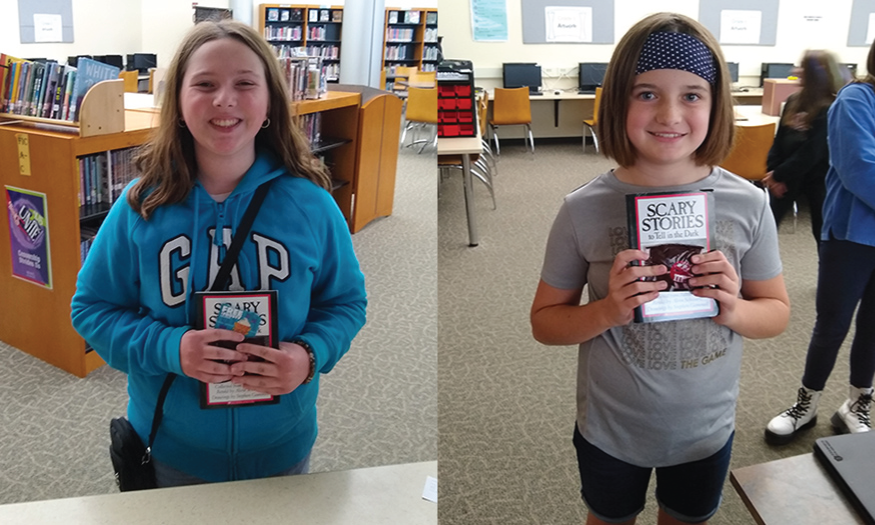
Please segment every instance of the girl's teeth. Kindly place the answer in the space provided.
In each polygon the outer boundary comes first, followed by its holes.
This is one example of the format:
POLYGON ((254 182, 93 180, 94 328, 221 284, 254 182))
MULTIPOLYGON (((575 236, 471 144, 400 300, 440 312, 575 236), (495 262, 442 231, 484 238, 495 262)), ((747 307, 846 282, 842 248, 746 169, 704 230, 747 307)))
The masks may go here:
POLYGON ((229 127, 237 123, 239 121, 235 120, 213 120, 212 122, 216 125, 222 127, 229 127))

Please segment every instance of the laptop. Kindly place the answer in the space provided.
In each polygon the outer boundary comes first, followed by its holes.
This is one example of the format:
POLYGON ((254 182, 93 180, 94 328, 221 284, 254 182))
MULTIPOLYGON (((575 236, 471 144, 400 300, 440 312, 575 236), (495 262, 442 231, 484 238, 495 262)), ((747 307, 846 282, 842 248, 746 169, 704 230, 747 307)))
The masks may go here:
POLYGON ((820 438, 814 442, 814 456, 818 459, 852 504, 866 524, 875 525, 875 431, 857 434, 849 434, 820 438))

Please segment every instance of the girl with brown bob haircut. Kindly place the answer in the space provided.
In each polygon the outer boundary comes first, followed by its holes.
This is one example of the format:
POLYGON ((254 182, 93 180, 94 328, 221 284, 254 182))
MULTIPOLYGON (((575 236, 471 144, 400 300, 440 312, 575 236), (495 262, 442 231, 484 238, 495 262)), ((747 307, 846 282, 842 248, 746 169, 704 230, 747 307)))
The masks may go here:
POLYGON ((727 156, 733 146, 735 129, 733 103, 730 89, 728 69, 719 45, 714 37, 699 23, 683 15, 672 13, 658 13, 642 21, 625 34, 615 49, 607 70, 603 84, 597 131, 604 156, 615 159, 620 166, 634 165, 637 154, 626 134, 626 119, 638 58, 649 35, 654 32, 672 32, 689 34, 704 44, 715 58, 717 78, 712 88, 713 103, 708 136, 694 155, 698 165, 715 166, 727 156))
POLYGON ((731 457, 743 338, 770 338, 784 331, 789 318, 789 302, 782 275, 777 233, 765 191, 716 165, 731 148, 734 127, 725 64, 714 39, 701 24, 681 15, 660 12, 635 24, 617 45, 606 76, 599 116, 599 133, 605 154, 620 163, 566 196, 552 226, 530 318, 534 338, 545 345, 578 345, 577 416, 572 440, 577 453, 582 498, 588 509, 587 525, 610 523, 633 524, 646 503, 650 478, 655 471, 659 524, 704 524, 718 511, 731 457), (646 244, 631 241, 630 228, 649 240, 646 244))

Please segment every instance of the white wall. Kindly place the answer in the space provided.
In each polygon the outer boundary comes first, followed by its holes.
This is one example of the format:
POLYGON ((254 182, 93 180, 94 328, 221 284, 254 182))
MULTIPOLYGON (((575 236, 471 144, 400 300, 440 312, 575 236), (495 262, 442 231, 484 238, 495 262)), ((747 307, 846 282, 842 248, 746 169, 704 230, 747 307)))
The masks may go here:
MULTIPOLYGON (((614 45, 574 44, 557 44, 523 45, 522 40, 521 17, 521 0, 507 0, 508 30, 508 41, 500 43, 474 42, 472 38, 470 0, 438 0, 439 16, 439 34, 443 36, 442 47, 446 58, 465 59, 473 61, 478 85, 489 88, 501 85, 501 63, 506 62, 538 62, 542 67, 545 87, 550 89, 576 86, 577 78, 576 64, 580 62, 608 62, 613 51, 614 45)), ((841 62, 858 63, 858 74, 865 73, 865 63, 868 51, 867 47, 846 47, 852 0, 779 0, 778 26, 775 46, 750 46, 728 45, 722 48, 727 61, 738 62, 742 84, 758 85, 760 67, 763 62, 797 62, 806 48, 827 49, 835 53, 841 62), (804 23, 802 15, 821 15, 820 29, 813 31, 810 23, 804 23)), ((619 40, 629 27, 648 14, 660 11, 673 11, 698 19, 699 0, 614 0, 615 10, 614 18, 615 42, 619 40)))
MULTIPOLYGON (((0 17, 0 52, 23 58, 46 58, 64 62, 68 56, 80 54, 92 55, 113 54, 125 54, 143 51, 141 47, 141 0, 76 0, 72 2, 73 32, 74 43, 38 43, 22 44, 20 40, 18 0, 2 0, 3 11, 0 17)), ((154 0, 144 0, 144 4, 154 0)))

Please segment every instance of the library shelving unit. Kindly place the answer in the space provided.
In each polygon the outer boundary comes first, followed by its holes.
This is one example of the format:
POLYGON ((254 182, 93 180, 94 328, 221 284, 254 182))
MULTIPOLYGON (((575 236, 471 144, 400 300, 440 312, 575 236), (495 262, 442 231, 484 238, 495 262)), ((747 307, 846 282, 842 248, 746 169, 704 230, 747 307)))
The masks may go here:
POLYGON ((98 83, 88 91, 82 104, 79 124, 45 119, 22 118, 16 115, 0 115, 0 158, 9 159, 25 156, 29 159, 29 169, 24 169, 18 163, 0 162, 0 185, 4 191, 9 187, 45 194, 45 210, 51 287, 33 283, 13 276, 11 230, 6 211, 0 232, 0 288, 3 292, 0 302, 0 340, 80 377, 104 363, 94 351, 86 351, 86 344, 73 329, 70 319, 70 305, 80 264, 80 217, 94 214, 94 210, 79 206, 78 157, 140 145, 147 140, 152 125, 150 115, 124 112, 123 79, 98 83))
MULTIPOLYGON (((73 329, 70 319, 70 304, 80 266, 80 237, 85 225, 101 221, 109 205, 80 206, 79 158, 137 146, 146 142, 160 115, 153 108, 124 110, 123 80, 113 80, 96 84, 84 98, 79 126, 55 121, 32 122, 17 115, 0 115, 0 159, 29 158, 29 170, 13 162, 0 162, 0 190, 9 187, 45 195, 51 286, 44 286, 13 276, 11 231, 7 217, 0 228, 0 340, 72 374, 83 377, 104 363, 96 353, 88 350, 84 341, 73 329), (51 127, 60 124, 66 129, 51 127)), ((400 101, 395 95, 358 86, 335 86, 350 92, 329 91, 322 99, 292 102, 292 114, 322 113, 322 142, 313 145, 314 153, 324 157, 335 182, 334 197, 354 234, 373 219, 391 214, 400 129, 400 101)))
POLYGON ((337 82, 339 78, 343 9, 339 6, 300 5, 286 4, 260 4, 258 10, 260 31, 275 50, 279 57, 291 56, 291 49, 297 47, 306 47, 309 54, 323 57, 323 62, 328 68, 328 82, 337 82))
POLYGON ((387 8, 385 15, 384 46, 383 53, 383 67, 386 71, 389 78, 393 77, 395 67, 415 67, 422 71, 434 71, 438 62, 437 55, 437 9, 431 8, 417 8, 406 10, 395 8, 387 8))

